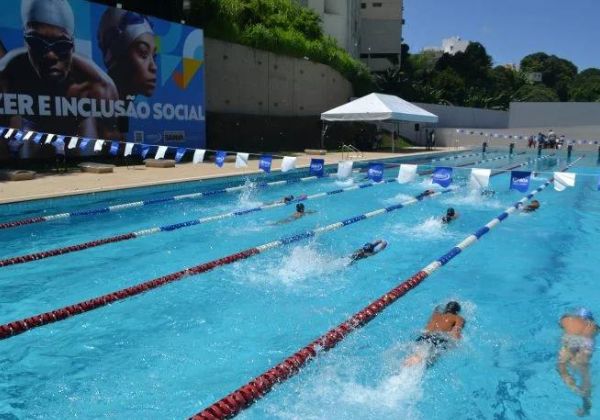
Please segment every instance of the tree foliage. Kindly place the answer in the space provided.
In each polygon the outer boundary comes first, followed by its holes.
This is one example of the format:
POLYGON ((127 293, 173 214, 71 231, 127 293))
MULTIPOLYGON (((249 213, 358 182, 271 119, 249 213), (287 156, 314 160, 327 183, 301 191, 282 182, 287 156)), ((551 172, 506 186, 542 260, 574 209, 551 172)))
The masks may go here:
POLYGON ((558 95, 561 101, 567 101, 569 98, 569 86, 577 74, 578 70, 574 64, 567 60, 558 57, 554 55, 548 55, 542 52, 540 52, 524 57, 521 61, 521 70, 524 72, 538 72, 542 74, 542 82, 545 86, 554 90, 558 95))
POLYGON ((591 68, 583 71, 576 76, 572 82, 569 89, 570 101, 587 102, 600 102, 600 69, 591 68))

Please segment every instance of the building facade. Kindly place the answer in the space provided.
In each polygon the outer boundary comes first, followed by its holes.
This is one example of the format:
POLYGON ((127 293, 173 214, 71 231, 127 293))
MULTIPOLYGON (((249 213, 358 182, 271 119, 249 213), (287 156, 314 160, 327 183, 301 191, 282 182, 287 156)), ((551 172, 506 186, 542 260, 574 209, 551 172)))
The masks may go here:
POLYGON ((426 47, 422 50, 432 52, 439 53, 440 56, 445 53, 447 54, 454 55, 459 52, 465 52, 467 48, 471 41, 464 40, 457 36, 452 37, 443 39, 441 47, 426 47))

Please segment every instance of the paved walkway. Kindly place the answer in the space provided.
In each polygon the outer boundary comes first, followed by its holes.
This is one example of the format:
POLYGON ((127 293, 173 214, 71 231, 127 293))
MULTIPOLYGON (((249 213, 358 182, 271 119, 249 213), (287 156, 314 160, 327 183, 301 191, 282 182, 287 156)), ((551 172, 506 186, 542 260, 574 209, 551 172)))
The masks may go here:
MULTIPOLYGON (((180 164, 173 168, 147 168, 142 165, 126 167, 116 167, 113 173, 103 174, 85 173, 74 171, 64 174, 38 174, 35 179, 26 181, 0 181, 0 204, 39 199, 121 189, 214 178, 225 176, 245 175, 259 172, 257 160, 250 160, 248 168, 235 168, 235 163, 226 163, 222 168, 218 168, 213 162, 206 162, 196 165, 190 163, 180 164)), ((400 154, 368 152, 364 154, 364 158, 353 158, 354 161, 372 160, 405 156, 426 154, 423 148, 414 148, 414 153, 404 153, 400 154)), ((298 156, 297 167, 308 167, 312 157, 325 158, 326 164, 336 163, 341 160, 341 153, 329 153, 323 156, 314 156, 303 154, 298 156)), ((274 173, 280 168, 280 159, 273 158, 274 173)))

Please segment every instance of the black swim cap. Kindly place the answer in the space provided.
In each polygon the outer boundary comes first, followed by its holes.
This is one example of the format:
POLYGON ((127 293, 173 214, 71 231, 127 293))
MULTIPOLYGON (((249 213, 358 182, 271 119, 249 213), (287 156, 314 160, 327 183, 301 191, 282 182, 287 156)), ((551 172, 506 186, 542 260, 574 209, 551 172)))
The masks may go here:
POLYGON ((447 304, 444 312, 447 313, 456 314, 461 311, 461 307, 459 303, 455 301, 451 301, 447 303, 447 304))
POLYGON ((288 196, 284 197, 283 202, 284 200, 284 204, 285 203, 291 202, 294 198, 293 194, 288 196))
POLYGON ((298 203, 296 206, 296 211, 298 212, 302 212, 300 213, 304 212, 305 207, 303 203, 298 203))
POLYGON ((450 216, 454 216, 455 214, 455 210, 452 208, 448 208, 447 211, 447 215, 450 216))

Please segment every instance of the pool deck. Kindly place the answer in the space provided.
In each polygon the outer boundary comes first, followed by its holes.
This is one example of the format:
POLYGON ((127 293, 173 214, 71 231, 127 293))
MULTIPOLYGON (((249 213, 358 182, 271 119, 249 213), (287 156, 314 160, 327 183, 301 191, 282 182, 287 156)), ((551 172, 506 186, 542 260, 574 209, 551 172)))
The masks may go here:
MULTIPOLYGON (((249 175, 259 173, 257 160, 251 160, 247 168, 235 168, 235 163, 225 163, 223 167, 219 168, 212 162, 206 162, 196 165, 189 163, 179 164, 172 168, 149 168, 142 165, 115 167, 113 173, 102 174, 81 172, 73 170, 65 174, 47 173, 38 173, 35 179, 24 181, 0 181, 0 204, 13 203, 17 202, 82 194, 173 183, 209 179, 227 176, 249 175)), ((353 161, 364 161, 400 157, 414 156, 447 151, 457 151, 457 148, 437 148, 434 152, 426 151, 422 148, 414 148, 414 152, 406 153, 393 153, 363 152, 364 158, 352 158, 353 161)), ((311 158, 324 158, 326 164, 334 164, 342 160, 341 153, 330 153, 320 156, 304 154, 297 154, 297 168, 304 168, 309 166, 311 158)), ((279 172, 281 159, 273 158, 273 172, 279 172)))

